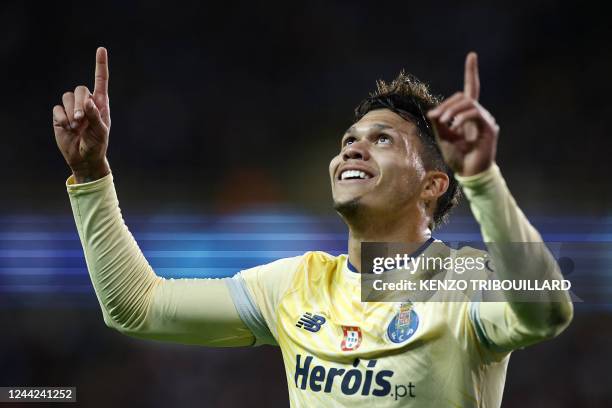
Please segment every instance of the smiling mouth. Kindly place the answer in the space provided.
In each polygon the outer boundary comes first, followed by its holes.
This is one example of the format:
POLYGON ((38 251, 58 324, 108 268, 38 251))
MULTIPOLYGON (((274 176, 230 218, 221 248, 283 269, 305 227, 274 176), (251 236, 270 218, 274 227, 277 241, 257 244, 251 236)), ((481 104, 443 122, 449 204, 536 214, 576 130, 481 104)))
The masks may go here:
POLYGON ((370 179, 371 177, 370 175, 362 171, 356 170, 344 170, 346 171, 342 171, 339 177, 340 180, 357 180, 370 179))
POLYGON ((370 171, 366 170, 357 169, 353 168, 354 169, 346 169, 339 172, 337 176, 336 180, 342 182, 364 182, 371 181, 377 177, 377 176, 371 173, 370 171))

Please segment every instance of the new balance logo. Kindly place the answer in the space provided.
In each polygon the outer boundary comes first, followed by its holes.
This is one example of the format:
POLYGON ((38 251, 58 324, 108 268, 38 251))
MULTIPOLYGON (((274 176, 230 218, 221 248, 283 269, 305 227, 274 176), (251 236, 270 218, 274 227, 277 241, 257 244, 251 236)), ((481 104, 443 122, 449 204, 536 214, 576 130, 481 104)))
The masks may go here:
POLYGON ((322 316, 306 312, 302 316, 299 320, 296 325, 298 328, 302 328, 308 331, 313 332, 318 332, 323 324, 326 322, 326 319, 322 316))

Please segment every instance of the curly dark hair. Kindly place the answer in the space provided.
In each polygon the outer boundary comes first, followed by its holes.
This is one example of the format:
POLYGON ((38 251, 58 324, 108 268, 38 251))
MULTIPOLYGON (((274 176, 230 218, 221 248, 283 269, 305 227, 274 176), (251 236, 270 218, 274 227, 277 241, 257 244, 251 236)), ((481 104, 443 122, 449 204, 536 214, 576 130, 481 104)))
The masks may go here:
POLYGON ((445 172, 449 178, 449 185, 447 191, 438 198, 433 216, 433 222, 429 227, 433 229, 446 222, 452 208, 458 204, 461 193, 452 171, 444 160, 436 139, 432 126, 424 113, 441 103, 441 98, 432 94, 427 85, 412 75, 406 73, 402 70, 398 76, 390 83, 380 80, 376 81, 376 91, 359 103, 355 110, 355 121, 359 120, 370 111, 380 109, 388 109, 396 113, 405 119, 415 124, 423 147, 421 154, 424 164, 428 170, 437 170, 445 172))

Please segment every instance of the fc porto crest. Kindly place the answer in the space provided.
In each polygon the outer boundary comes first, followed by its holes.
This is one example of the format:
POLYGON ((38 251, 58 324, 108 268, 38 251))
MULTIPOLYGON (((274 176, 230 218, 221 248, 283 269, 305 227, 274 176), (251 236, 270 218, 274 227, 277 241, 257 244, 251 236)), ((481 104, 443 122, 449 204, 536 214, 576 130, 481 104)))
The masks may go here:
POLYGON ((341 343, 341 347, 342 351, 352 351, 357 349, 360 345, 362 341, 362 333, 360 328, 356 326, 342 326, 343 334, 343 339, 341 343))
POLYGON ((408 302, 409 303, 401 303, 398 312, 391 321, 387 329, 387 335, 390 341, 394 343, 402 343, 408 340, 417 330, 419 323, 419 318, 416 312, 414 311, 412 303, 408 302))

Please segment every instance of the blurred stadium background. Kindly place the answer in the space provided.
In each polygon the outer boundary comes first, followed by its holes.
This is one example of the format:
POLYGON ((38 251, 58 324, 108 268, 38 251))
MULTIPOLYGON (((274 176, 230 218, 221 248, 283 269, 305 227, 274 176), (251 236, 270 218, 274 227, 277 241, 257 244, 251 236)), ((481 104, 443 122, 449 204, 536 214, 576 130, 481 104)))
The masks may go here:
MULTIPOLYGON (((338 148, 341 134, 351 123, 353 107, 372 89, 376 78, 392 79, 402 67, 430 83, 434 91, 447 96, 462 86, 463 59, 469 49, 479 52, 483 103, 502 125, 497 160, 520 206, 548 240, 608 244, 612 239, 610 172, 611 141, 605 123, 612 113, 610 73, 612 69, 611 30, 606 14, 597 11, 597 3, 582 2, 568 5, 551 1, 513 2, 375 2, 310 2, 304 5, 145 2, 51 3, 7 1, 0 4, 0 73, 2 78, 0 171, 3 176, 0 224, 0 385, 76 385, 81 406, 110 406, 288 406, 287 391, 280 353, 277 349, 211 349, 146 342, 121 336, 104 326, 87 273, 64 186, 68 171, 52 137, 51 109, 63 92, 81 84, 92 85, 95 49, 99 44, 109 48, 112 125, 109 157, 125 219, 159 275, 170 277, 228 276, 244 268, 315 249, 336 253, 346 252, 346 230, 331 209, 327 164, 338 148)), ((612 360, 612 305, 578 304, 573 325, 557 339, 512 354, 503 407, 603 407, 612 405, 608 366, 612 360)), ((479 231, 464 203, 435 237, 446 240, 477 240, 479 231)), ((605 266, 592 283, 611 295, 612 276, 605 266)))

